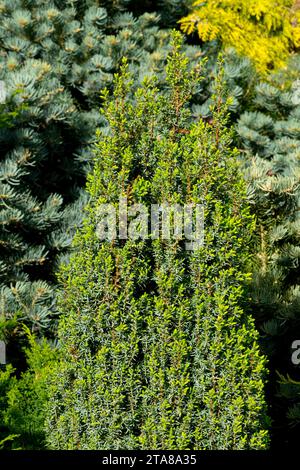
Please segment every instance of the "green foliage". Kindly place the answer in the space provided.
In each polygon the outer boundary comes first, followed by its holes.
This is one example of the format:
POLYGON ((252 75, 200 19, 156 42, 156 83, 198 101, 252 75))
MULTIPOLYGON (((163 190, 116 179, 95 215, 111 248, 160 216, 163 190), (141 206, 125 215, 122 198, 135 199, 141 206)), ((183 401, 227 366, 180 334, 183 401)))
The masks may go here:
POLYGON ((245 154, 244 160, 246 177, 249 183, 249 200, 257 220, 257 239, 258 243, 256 264, 252 296, 253 311, 260 327, 265 351, 269 357, 272 374, 270 392, 274 422, 274 443, 281 444, 285 441, 292 445, 298 440, 299 425, 293 431, 289 429, 287 418, 292 416, 291 410, 299 405, 299 394, 294 383, 291 384, 291 391, 287 395, 288 381, 284 381, 280 387, 281 391, 278 396, 278 376, 276 370, 284 377, 290 376, 291 380, 299 381, 300 377, 298 368, 291 361, 293 341, 299 339, 300 327, 299 308, 300 304, 299 289, 299 223, 300 188, 299 183, 300 130, 299 124, 300 114, 300 94, 299 81, 294 79, 289 75, 288 87, 282 88, 282 80, 276 75, 270 84, 261 83, 257 87, 252 111, 245 112, 241 117, 237 128, 245 154))
POLYGON ((102 126, 98 111, 100 90, 111 84, 114 72, 119 66, 120 59, 124 54, 129 57, 134 71, 142 61, 141 75, 160 68, 165 55, 156 50, 169 44, 168 34, 158 29, 159 17, 154 13, 145 14, 135 19, 131 13, 123 13, 128 1, 113 1, 101 2, 101 7, 90 1, 29 2, 22 0, 14 2, 8 0, 1 2, 0 47, 0 78, 5 83, 9 99, 15 107, 22 103, 27 105, 15 118, 12 126, 0 131, 1 191, 0 240, 1 270, 1 314, 9 318, 17 314, 39 335, 48 334, 55 325, 55 273, 61 259, 67 254, 75 227, 80 224, 82 202, 78 203, 81 188, 85 183, 85 165, 89 157, 88 143, 93 141, 95 126, 102 126))
POLYGON ((198 0, 193 3, 192 13, 180 20, 182 30, 188 34, 197 31, 201 41, 219 40, 223 47, 235 47, 240 54, 249 57, 253 62, 260 73, 264 74, 271 69, 282 67, 285 63, 291 50, 299 48, 300 40, 299 11, 294 6, 295 0, 245 0, 210 0, 204 1, 198 0))
MULTIPOLYGON (((11 126, 12 124, 13 119, 17 116, 19 110, 17 109, 13 110, 8 109, 8 106, 4 103, 0 101, 0 129, 3 128, 11 126)), ((17 90, 18 93, 21 90, 17 90)))
POLYGON ((8 430, 3 426, 3 413, 6 408, 7 410, 7 393, 12 383, 12 379, 13 369, 11 365, 8 365, 4 370, 0 370, 0 402, 1 424, 0 445, 2 449, 6 442, 10 442, 14 438, 12 434, 8 434, 8 430))
POLYGON ((45 409, 48 398, 47 382, 52 371, 53 366, 58 357, 58 350, 52 346, 44 339, 38 343, 28 329, 26 329, 26 334, 28 338, 28 346, 25 351, 27 362, 27 370, 21 374, 19 378, 15 375, 15 371, 11 365, 6 366, 4 370, 0 371, 0 379, 1 401, 0 405, 1 415, 1 431, 0 436, 6 436, 0 444, 3 448, 24 449, 38 449, 44 447, 44 431, 45 409))
MULTIPOLYGON (((0 79, 4 81, 7 91, 7 98, 1 118, 0 145, 0 182, 1 188, 0 211, 0 313, 1 331, 6 342, 8 359, 18 371, 24 369, 25 361, 22 352, 27 343, 22 326, 25 322, 38 337, 55 337, 57 315, 56 300, 56 270, 61 261, 67 258, 74 230, 80 223, 85 196, 79 192, 85 181, 85 173, 90 161, 89 144, 94 141, 94 128, 106 126, 98 112, 101 89, 112 84, 113 72, 118 69, 122 55, 128 56, 130 69, 137 83, 154 72, 163 79, 163 68, 169 45, 170 31, 158 28, 171 24, 185 13, 177 0, 159 1, 155 6, 160 12, 160 16, 153 11, 154 5, 123 1, 103 1, 97 8, 94 1, 54 2, 20 0, 13 2, 7 0, 0 3, 1 18, 0 31, 0 79), (136 17, 125 8, 131 8, 140 15, 136 17), (149 8, 153 12, 145 13, 149 8)), ((189 58, 198 61, 202 53, 196 48, 185 46, 189 58)), ((236 88, 239 66, 232 81, 237 97, 235 111, 240 107, 240 89, 236 88)), ((211 91, 202 90, 201 102, 206 100, 211 91)))
MULTIPOLYGON (((114 74, 125 54, 134 82, 128 91, 128 96, 145 77, 156 75, 159 91, 165 93, 164 68, 166 55, 170 48, 170 31, 165 29, 187 14, 186 7, 191 3, 180 0, 136 1, 132 0, 39 2, 18 0, 0 2, 0 80, 4 80, 7 91, 6 102, 0 105, 0 187, 0 337, 6 341, 9 360, 17 370, 3 377, 3 389, 8 390, 13 380, 16 398, 26 394, 26 380, 31 394, 29 378, 17 385, 18 379, 25 366, 22 350, 29 343, 21 325, 26 323, 37 336, 55 336, 57 312, 56 301, 56 271, 60 261, 67 259, 74 230, 80 223, 85 196, 79 197, 91 159, 90 144, 95 141, 94 129, 99 126, 105 135, 110 132, 105 117, 99 114, 100 96, 106 86, 111 89, 114 74)), ((250 184, 248 197, 257 220, 258 257, 253 286, 251 310, 260 327, 265 351, 270 358, 271 380, 269 391, 276 445, 286 442, 296 443, 299 430, 299 392, 296 384, 300 379, 297 367, 291 365, 291 342, 299 336, 298 204, 299 113, 297 101, 299 94, 299 57, 294 54, 292 63, 272 77, 268 85, 261 83, 248 58, 239 56, 230 48, 224 55, 224 81, 232 99, 227 105, 231 112, 230 123, 238 121, 239 147, 245 151, 245 172, 250 184), (280 389, 278 398, 276 369, 280 372, 280 389)), ((161 161, 162 148, 157 147, 164 132, 165 113, 172 113, 164 106, 156 141, 147 138, 146 119, 129 115, 129 134, 137 126, 134 136, 139 142, 135 146, 130 140, 133 156, 126 154, 120 182, 127 175, 127 185, 133 188, 133 200, 159 198, 165 185, 171 191, 175 183, 166 183, 168 174, 156 176, 163 186, 155 194, 149 185, 155 173, 154 162, 161 161), (139 164, 139 152, 154 159, 146 165, 139 164)), ((217 60, 218 42, 214 41, 195 47, 185 45, 184 49, 192 64, 196 64, 207 54, 206 71, 188 104, 192 120, 213 124, 214 89, 218 70, 217 60)), ((283 14, 277 23, 284 26, 269 42, 267 28, 251 43, 248 36, 261 24, 280 10, 272 9, 254 25, 251 18, 239 41, 222 42, 245 50, 258 67, 273 68, 271 46, 278 44, 275 61, 281 61, 286 54, 279 42, 290 27, 283 14)), ((155 244, 130 248, 142 261, 140 267, 129 265, 128 270, 137 271, 138 287, 127 295, 139 299, 141 292, 158 292, 154 278, 160 264, 153 265, 155 244)), ((1 435, 6 440, 7 432, 20 434, 13 446, 25 448, 26 425, 30 429, 30 415, 23 410, 5 415, 9 423, 1 435)), ((220 34, 234 33, 232 8, 241 2, 230 2, 227 18, 231 22, 223 22, 220 34)), ((112 157, 105 171, 107 181, 114 181, 119 170, 112 157)), ((149 320, 154 305, 147 299, 136 303, 149 320)), ((267 2, 246 2, 245 13, 252 7, 261 12, 267 2)), ((0 405, 0 414, 7 409, 7 393, 2 391, 0 405)), ((157 113, 148 102, 142 112, 147 116, 157 113)), ((42 431, 30 431, 36 438, 37 445, 41 445, 42 431)), ((35 423, 42 423, 43 417, 37 418, 38 407, 33 413, 35 423)), ((92 296, 97 306, 102 293, 92 296)), ((59 310, 66 313, 70 300, 69 296, 67 306, 62 305, 59 310)), ((184 143, 190 135, 178 133, 184 143)), ((183 275, 186 285, 192 284, 191 279, 183 275)), ((116 151, 112 154, 118 162, 121 155, 116 151)), ((185 174, 180 163, 176 162, 180 173, 185 174)), ((117 266, 115 253, 110 263, 117 266)), ((6 448, 11 444, 9 440, 0 445, 6 448)), ((208 275, 209 259, 203 273, 208 275)), ((206 20, 215 14, 211 8, 206 20)), ((103 171, 104 166, 98 163, 98 172, 103 171)), ((200 9, 207 11, 210 1, 200 9)), ((218 7, 217 23, 222 18, 218 7)), ((74 277, 78 276, 79 265, 74 271, 74 277)), ((27 442, 33 447, 34 436, 27 442)), ((190 292, 185 291, 186 297, 190 299, 190 292)))
POLYGON ((300 422, 300 381, 295 380, 288 375, 286 377, 279 375, 279 382, 280 386, 279 389, 280 397, 283 403, 285 402, 285 409, 288 409, 286 416, 293 434, 291 435, 298 435, 298 433, 300 422))
POLYGON ((245 286, 249 280, 249 247, 254 226, 246 199, 245 185, 237 162, 237 151, 232 149, 232 131, 227 130, 227 110, 222 101, 222 87, 219 81, 216 89, 211 123, 200 120, 192 122, 188 104, 197 87, 198 72, 190 70, 189 60, 181 53, 181 36, 174 33, 172 49, 167 61, 165 86, 161 91, 154 79, 146 79, 131 98, 132 80, 125 60, 120 74, 116 75, 113 99, 108 101, 108 92, 104 93, 103 114, 108 123, 108 132, 97 132, 94 172, 89 176, 87 188, 90 198, 82 228, 75 237, 70 263, 62 268, 61 275, 64 291, 60 296, 60 330, 61 359, 57 364, 51 381, 49 405, 47 415, 47 440, 50 448, 61 449, 264 449, 268 444, 263 386, 265 375, 265 360, 260 354, 252 318, 243 311, 243 303, 246 297, 245 286), (191 251, 186 249, 184 240, 147 239, 101 241, 97 234, 100 203, 110 203, 117 207, 120 195, 127 196, 129 204, 140 203, 203 204, 205 220, 205 245, 191 251))
MULTIPOLYGON (((162 17, 155 13, 143 13, 150 5, 141 6, 127 1, 101 2, 101 7, 95 7, 94 2, 81 1, 52 3, 20 0, 13 2, 6 0, 1 3, 0 45, 2 52, 0 59, 0 77, 6 85, 8 97, 13 109, 21 107, 10 128, 5 127, 0 133, 1 188, 0 243, 1 268, 0 281, 1 315, 11 319, 17 314, 21 322, 26 322, 34 332, 40 335, 51 335, 56 323, 55 291, 56 279, 55 273, 59 264, 68 254, 74 230, 80 224, 84 195, 79 200, 80 190, 85 185, 85 171, 91 155, 89 143, 94 142, 94 129, 105 124, 98 112, 101 89, 112 84, 113 72, 117 70, 123 55, 128 57, 130 69, 137 82, 154 73, 163 80, 163 69, 169 45, 170 30, 159 29, 159 25, 167 26, 172 23, 172 14, 184 14, 177 0, 160 1, 155 5, 162 17), (136 19, 125 7, 131 8, 140 13, 136 19)), ((235 99, 230 108, 238 113, 251 83, 247 74, 249 66, 231 53, 225 71, 230 89, 235 99)), ((195 116, 205 116, 209 113, 211 86, 215 72, 215 54, 211 54, 209 68, 212 72, 203 83, 193 110, 195 116)), ((203 53, 199 48, 184 46, 190 60, 197 62, 203 53)))

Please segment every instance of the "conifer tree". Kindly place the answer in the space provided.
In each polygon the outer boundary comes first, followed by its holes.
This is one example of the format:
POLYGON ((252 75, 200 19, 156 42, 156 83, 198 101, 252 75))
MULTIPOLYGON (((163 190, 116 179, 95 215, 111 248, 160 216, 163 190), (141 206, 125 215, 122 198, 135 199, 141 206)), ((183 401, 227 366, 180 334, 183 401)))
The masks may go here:
MULTIPOLYGON (((163 68, 170 41, 170 31, 164 28, 176 23, 177 19, 185 14, 183 2, 168 0, 153 2, 104 1, 100 3, 92 1, 52 2, 19 0, 13 3, 9 0, 1 2, 0 43, 0 77, 5 83, 10 110, 11 126, 7 125, 6 112, 0 122, 6 125, 0 132, 1 151, 0 156, 1 200, 0 251, 1 263, 0 286, 0 321, 1 339, 7 342, 7 356, 17 374, 26 367, 27 362, 22 351, 28 342, 22 326, 25 322, 37 336, 55 337, 57 313, 56 302, 56 270, 61 260, 68 256, 74 229, 80 224, 85 195, 81 193, 90 159, 89 143, 94 142, 94 128, 105 126, 105 122, 98 112, 100 101, 99 94, 105 85, 110 87, 114 71, 118 69, 121 57, 127 54, 130 69, 138 82, 153 72, 163 80, 163 68), (17 108, 21 112, 13 114, 17 108)), ((242 103, 241 84, 248 86, 240 77, 247 68, 232 55, 228 63, 228 83, 236 100, 230 107, 237 113, 242 103)), ((209 114, 209 102, 211 77, 208 78, 194 103, 193 114, 197 116, 209 114), (199 107, 196 101, 205 105, 199 107)), ((188 57, 197 62, 203 53, 198 47, 184 46, 188 57)), ((214 68, 214 58, 208 66, 214 68)))
MULTIPOLYGON (((67 256, 74 230, 80 223, 85 196, 80 192, 85 183, 86 169, 90 154, 88 145, 94 138, 94 128, 102 125, 99 113, 100 91, 112 81, 112 71, 118 69, 120 56, 127 54, 131 59, 131 67, 135 71, 142 60, 148 64, 141 70, 141 74, 151 72, 152 67, 160 69, 165 54, 153 52, 169 43, 168 35, 158 29, 159 17, 154 13, 146 14, 137 19, 125 12, 127 1, 103 1, 101 7, 95 1, 58 1, 54 2, 17 0, 0 2, 0 77, 6 89, 6 112, 1 114, 0 150, 0 339, 5 341, 8 361, 7 380, 14 382, 13 372, 19 376, 29 363, 22 352, 28 341, 23 328, 25 322, 37 336, 55 337, 57 312, 56 303, 56 271, 61 260, 67 256)), ((9 412, 5 389, 0 409, 1 417, 9 412)), ((32 429, 33 421, 27 425, 32 429)))
POLYGON ((259 351, 253 320, 243 309, 249 272, 251 234, 253 230, 253 221, 246 199, 245 185, 237 163, 237 152, 232 149, 232 132, 226 129, 227 111, 221 100, 221 85, 217 86, 212 122, 192 122, 187 106, 195 89, 197 72, 189 69, 188 59, 181 53, 181 37, 174 33, 172 49, 168 58, 164 91, 152 80, 147 79, 131 99, 132 82, 126 62, 115 79, 113 99, 108 102, 108 92, 104 94, 103 112, 110 132, 99 132, 95 152, 95 169, 88 179, 88 191, 90 198, 82 228, 74 238, 74 251, 70 263, 62 268, 61 274, 64 290, 60 298, 60 343, 62 359, 57 365, 51 382, 47 426, 47 438, 50 448, 66 449, 264 449, 268 443, 263 386, 265 375, 265 361, 259 351), (203 205, 205 227, 205 243, 188 250, 184 239, 146 236, 142 217, 134 221, 138 236, 101 240, 99 226, 103 204, 110 204, 117 210, 120 196, 127 198, 128 205, 139 204, 149 208, 151 204, 203 205))
MULTIPOLYGON (((114 71, 118 69, 121 56, 127 55, 130 69, 138 82, 153 72, 161 78, 169 43, 170 31, 160 27, 167 27, 184 13, 184 3, 173 0, 166 0, 144 5, 126 1, 103 1, 100 6, 93 1, 62 1, 52 3, 20 0, 13 2, 6 0, 1 3, 0 44, 0 74, 15 105, 26 102, 26 107, 14 122, 13 126, 0 132, 1 154, 1 179, 6 195, 2 200, 0 229, 2 273, 0 278, 1 292, 1 317, 23 320, 38 334, 47 334, 55 325, 56 312, 55 301, 56 271, 61 259, 67 255, 74 230, 80 223, 82 206, 86 199, 79 200, 91 156, 88 144, 94 141, 94 129, 105 124, 98 113, 100 92, 106 86, 110 87, 114 71), (16 89, 22 92, 15 96, 16 89), (139 15, 135 18, 132 11, 139 15)), ((236 114, 243 104, 244 91, 248 86, 247 64, 231 55, 228 61, 228 84, 235 100, 231 108, 236 114)), ((212 73, 203 83, 193 110, 195 116, 210 114, 209 109, 215 54, 211 54, 212 58, 208 66, 212 73)), ((185 46, 188 57, 197 62, 203 53, 198 47, 185 46)))
MULTIPOLYGON (((272 405, 272 417, 274 421, 274 445, 293 445, 297 442, 299 430, 299 365, 292 363, 293 345, 300 338, 299 295, 299 208, 300 196, 299 175, 300 135, 299 121, 300 117, 300 94, 299 81, 291 78, 294 74, 284 73, 288 78, 287 86, 283 90, 284 76, 273 76, 271 83, 262 83, 257 86, 255 99, 253 101, 253 111, 243 113, 239 121, 237 128, 245 154, 244 162, 246 176, 249 183, 249 200, 257 220, 257 235, 258 247, 252 295, 252 310, 260 328, 265 352, 270 359, 271 380, 269 388, 270 401, 272 405), (294 422, 294 426, 289 426, 289 419, 294 422), (279 394, 278 380, 281 382, 279 394)), ((293 63, 292 68, 297 68, 293 63)))
MULTIPOLYGON (((1 318, 14 319, 26 322, 32 330, 40 335, 47 334, 55 327, 56 310, 55 303, 56 278, 55 273, 61 259, 67 254, 74 230, 80 223, 82 205, 86 198, 79 201, 80 191, 84 185, 86 168, 90 155, 88 144, 94 140, 94 128, 103 125, 98 112, 101 90, 106 86, 110 86, 114 71, 118 69, 121 56, 128 55, 132 69, 140 78, 154 70, 160 70, 164 62, 170 36, 158 27, 161 18, 155 13, 146 13, 136 18, 125 10, 130 1, 103 1, 100 6, 95 1, 60 1, 55 2, 18 0, 14 2, 7 0, 1 3, 0 44, 0 75, 14 104, 25 103, 26 107, 15 120, 12 127, 3 129, 0 133, 1 152, 0 156, 1 164, 0 177, 3 188, 1 200, 0 251, 1 261, 1 318), (146 64, 139 69, 140 62, 146 64)), ((175 5, 171 1, 165 4, 167 10, 175 5)))
POLYGON ((212 41, 216 40, 220 42, 221 47, 235 47, 240 54, 248 56, 253 62, 260 73, 264 74, 273 69, 282 67, 288 58, 290 51, 300 47, 299 5, 294 0, 246 0, 209 0, 205 1, 197 0, 192 4, 190 13, 180 21, 183 31, 190 34, 196 31, 202 41, 212 41))

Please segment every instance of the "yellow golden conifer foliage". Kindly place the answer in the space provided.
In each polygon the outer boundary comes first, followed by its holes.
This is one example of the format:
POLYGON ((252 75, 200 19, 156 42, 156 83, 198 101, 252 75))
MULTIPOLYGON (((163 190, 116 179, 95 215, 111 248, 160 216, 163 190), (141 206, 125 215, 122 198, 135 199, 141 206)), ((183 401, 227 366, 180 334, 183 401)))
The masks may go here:
POLYGON ((189 35, 196 30, 203 41, 220 40, 224 48, 233 46, 240 54, 248 56, 253 62, 260 73, 265 74, 270 70, 284 66, 290 51, 300 47, 300 16, 299 1, 288 0, 198 0, 193 3, 193 11, 187 16, 180 20, 182 30, 189 35))

